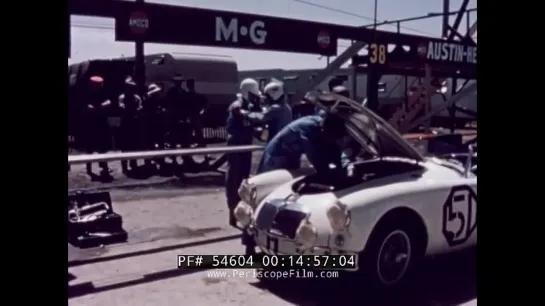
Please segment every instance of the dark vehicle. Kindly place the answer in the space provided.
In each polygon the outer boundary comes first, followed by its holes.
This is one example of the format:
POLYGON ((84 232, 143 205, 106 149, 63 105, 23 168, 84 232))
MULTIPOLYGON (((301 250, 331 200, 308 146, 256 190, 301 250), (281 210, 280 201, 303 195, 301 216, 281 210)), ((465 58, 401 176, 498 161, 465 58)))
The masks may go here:
POLYGON ((103 83, 104 96, 112 99, 116 99, 120 93, 122 87, 125 80, 126 76, 132 74, 133 68, 133 62, 122 59, 114 59, 112 60, 94 60, 73 64, 68 66, 68 130, 69 148, 80 151, 82 148, 82 133, 86 127, 81 124, 81 118, 86 98, 90 90, 90 78, 97 75, 102 77, 103 83))
MULTIPOLYGON (((166 91, 172 87, 172 78, 176 76, 180 76, 184 79, 191 79, 195 80, 195 88, 196 92, 205 96, 207 103, 207 108, 203 118, 204 126, 210 128, 215 128, 224 126, 227 114, 227 108, 232 101, 236 98, 236 94, 238 90, 238 70, 236 62, 231 57, 218 55, 183 53, 172 52, 174 53, 151 54, 145 56, 146 72, 146 83, 156 83, 166 91)), ((128 59, 133 61, 133 58, 128 59)))
MULTIPOLYGON (((172 80, 174 76, 181 76, 185 79, 195 79, 195 88, 197 93, 201 94, 205 97, 207 106, 202 118, 206 133, 205 138, 224 138, 222 131, 226 118, 228 105, 235 99, 238 88, 238 72, 236 63, 231 57, 214 55, 175 53, 145 55, 146 75, 146 85, 154 83, 161 87, 165 93, 173 86, 172 80)), ((91 76, 98 75, 104 79, 104 86, 105 96, 113 99, 118 97, 121 92, 126 77, 134 73, 134 58, 122 58, 107 60, 92 60, 68 66, 69 98, 68 106, 69 112, 69 148, 81 151, 81 132, 85 127, 80 125, 80 117, 83 101, 89 91, 89 80, 91 76)))

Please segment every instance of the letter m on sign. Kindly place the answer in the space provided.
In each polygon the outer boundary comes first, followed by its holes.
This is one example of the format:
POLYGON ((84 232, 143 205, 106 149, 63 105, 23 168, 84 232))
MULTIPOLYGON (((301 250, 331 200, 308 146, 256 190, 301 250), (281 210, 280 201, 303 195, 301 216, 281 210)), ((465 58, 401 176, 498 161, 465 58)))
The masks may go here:
POLYGON ((238 42, 238 20, 235 18, 230 19, 229 25, 226 25, 222 17, 216 17, 215 40, 218 41, 230 41, 236 43, 238 42))

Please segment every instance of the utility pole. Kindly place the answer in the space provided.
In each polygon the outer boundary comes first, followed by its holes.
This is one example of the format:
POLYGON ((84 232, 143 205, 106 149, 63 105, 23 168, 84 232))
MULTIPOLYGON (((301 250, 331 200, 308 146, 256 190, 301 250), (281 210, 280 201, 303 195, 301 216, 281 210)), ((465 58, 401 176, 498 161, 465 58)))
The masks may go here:
MULTIPOLYGON (((135 57, 134 76, 137 86, 138 94, 142 97, 146 92, 145 84, 146 78, 145 64, 144 53, 144 40, 140 38, 135 41, 135 57)), ((134 0, 138 4, 144 4, 144 0, 134 0)))
POLYGON ((443 7, 442 26, 442 37, 444 38, 448 37, 449 33, 449 20, 450 4, 450 0, 443 0, 443 7))
MULTIPOLYGON (((378 94, 379 84, 381 77, 378 67, 374 64, 368 63, 367 84, 367 107, 376 113, 379 109, 379 96, 378 94)), ((374 0, 374 21, 373 28, 376 32, 378 25, 378 0, 374 0)), ((370 47, 367 52, 373 52, 370 47)), ((378 52, 378 49, 373 51, 378 52)))
MULTIPOLYGON (((378 14, 378 0, 375 0, 374 3, 374 28, 376 31, 378 20, 377 21, 378 14)), ((444 0, 447 1, 449 0, 444 0)))

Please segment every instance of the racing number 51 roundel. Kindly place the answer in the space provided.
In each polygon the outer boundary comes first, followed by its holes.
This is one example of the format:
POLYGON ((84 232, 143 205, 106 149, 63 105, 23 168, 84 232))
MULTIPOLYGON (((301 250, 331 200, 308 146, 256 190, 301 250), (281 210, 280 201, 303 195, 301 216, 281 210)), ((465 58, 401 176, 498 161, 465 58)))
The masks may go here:
POLYGON ((460 245, 466 242, 477 227, 477 196, 474 190, 470 186, 464 185, 452 187, 443 207, 443 213, 442 232, 448 244, 452 247, 460 245))

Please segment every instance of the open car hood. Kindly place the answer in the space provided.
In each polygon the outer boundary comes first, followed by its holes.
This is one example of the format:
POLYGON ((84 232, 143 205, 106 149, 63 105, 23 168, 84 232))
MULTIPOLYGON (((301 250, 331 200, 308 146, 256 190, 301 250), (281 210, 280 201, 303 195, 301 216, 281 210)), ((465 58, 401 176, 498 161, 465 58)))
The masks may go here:
POLYGON ((348 98, 331 93, 324 93, 314 92, 307 96, 308 100, 312 101, 317 107, 325 111, 329 114, 333 114, 339 116, 344 119, 349 133, 365 150, 374 155, 381 157, 403 157, 423 162, 424 158, 417 149, 408 142, 391 126, 379 116, 366 107, 348 98))

